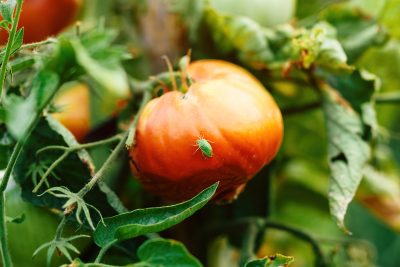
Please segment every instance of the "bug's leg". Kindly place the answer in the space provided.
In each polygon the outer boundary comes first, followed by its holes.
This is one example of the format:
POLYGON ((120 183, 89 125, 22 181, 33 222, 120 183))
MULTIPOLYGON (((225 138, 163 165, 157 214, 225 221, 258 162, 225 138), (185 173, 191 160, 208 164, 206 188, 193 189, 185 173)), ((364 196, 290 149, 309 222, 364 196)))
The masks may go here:
POLYGON ((193 145, 196 146, 197 146, 197 148, 192 155, 193 155, 201 148, 197 145, 193 145))

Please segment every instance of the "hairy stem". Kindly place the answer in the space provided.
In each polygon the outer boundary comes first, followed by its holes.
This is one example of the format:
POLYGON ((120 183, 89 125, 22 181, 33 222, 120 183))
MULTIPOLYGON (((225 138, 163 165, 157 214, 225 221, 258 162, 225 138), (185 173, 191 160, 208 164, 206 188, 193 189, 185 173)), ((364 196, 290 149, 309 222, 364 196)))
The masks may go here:
POLYGON ((30 49, 38 47, 43 45, 56 43, 59 41, 55 38, 49 38, 47 39, 42 41, 36 42, 25 44, 24 43, 21 47, 21 49, 30 49))
POLYGON ((2 260, 3 264, 5 267, 9 267, 13 266, 10 253, 9 251, 8 242, 8 238, 6 229, 6 225, 5 204, 5 193, 1 191, 0 202, 0 232, 1 230, 0 236, 1 248, 2 260))
POLYGON ((134 139, 135 131, 138 120, 143 109, 146 104, 150 100, 151 96, 150 92, 145 92, 142 101, 141 106, 139 110, 131 124, 128 131, 124 135, 119 142, 110 155, 106 160, 102 166, 91 179, 78 193, 79 196, 83 198, 93 187, 97 182, 101 180, 108 168, 110 164, 116 159, 120 152, 124 149, 127 141, 131 137, 133 142, 134 139))
POLYGON ((244 237, 242 242, 242 246, 240 258, 240 262, 239 266, 245 266, 247 262, 255 258, 255 245, 258 233, 259 233, 260 229, 257 224, 258 223, 252 222, 247 226, 247 230, 244 237))
POLYGON ((127 138, 128 133, 127 132, 114 149, 110 155, 103 164, 102 166, 95 174, 91 179, 77 194, 82 198, 92 189, 94 185, 104 177, 104 173, 108 170, 109 166, 118 156, 125 146, 125 142, 127 138))
POLYGON ((12 52, 13 52, 12 49, 14 41, 21 12, 22 4, 23 4, 23 0, 19 0, 21 1, 17 1, 17 4, 14 19, 13 17, 12 27, 10 32, 8 41, 6 47, 4 56, 3 61, 1 65, 0 72, 0 104, 5 96, 5 92, 4 88, 6 73, 8 62, 12 52))
POLYGON ((95 260, 94 263, 100 263, 102 259, 105 254, 116 242, 111 242, 111 243, 103 247, 102 247, 95 260))
POLYGON ((25 138, 18 141, 14 148, 1 181, 0 188, 0 231, 1 253, 4 267, 9 267, 13 266, 11 259, 10 252, 8 246, 8 238, 6 225, 5 202, 5 191, 15 165, 18 159, 24 145, 28 137, 36 124, 35 121, 28 131, 25 138))
POLYGON ((88 143, 81 144, 74 146, 70 146, 72 147, 57 145, 51 146, 47 146, 40 149, 36 152, 36 156, 48 150, 62 150, 67 151, 70 153, 80 150, 99 146, 115 142, 121 140, 122 136, 121 134, 118 134, 113 136, 106 139, 101 140, 88 143))
MULTIPOLYGON (((141 113, 144 107, 149 101, 151 98, 151 91, 145 91, 143 97, 141 105, 138 112, 135 117, 130 126, 129 129, 122 137, 117 145, 98 171, 95 174, 91 179, 77 194, 78 196, 82 198, 103 178, 105 173, 108 169, 110 164, 117 158, 121 151, 125 149, 125 144, 131 131, 133 131, 133 138, 135 132, 136 126, 141 113)), ((69 215, 64 215, 57 229, 56 239, 60 237, 67 220, 65 218, 69 215)), ((108 248, 100 251, 101 255, 98 256, 100 260, 105 252, 106 252, 108 248)))
POLYGON ((36 154, 39 154, 45 151, 50 150, 62 150, 64 151, 58 159, 53 162, 42 177, 38 184, 35 187, 32 192, 36 193, 40 188, 54 169, 65 159, 73 152, 83 149, 94 147, 110 143, 112 143, 118 140, 121 140, 121 135, 119 134, 109 138, 89 143, 79 145, 71 147, 63 146, 48 146, 38 150, 36 154))

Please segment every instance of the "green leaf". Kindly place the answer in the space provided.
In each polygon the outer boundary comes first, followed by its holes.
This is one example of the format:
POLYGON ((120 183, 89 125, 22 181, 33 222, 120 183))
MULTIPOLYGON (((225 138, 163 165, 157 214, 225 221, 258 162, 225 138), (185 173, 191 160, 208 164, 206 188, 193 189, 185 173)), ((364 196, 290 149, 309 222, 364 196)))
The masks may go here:
MULTIPOLYGON (((70 266, 77 267, 121 267, 123 266, 118 266, 105 264, 99 263, 85 263, 83 262, 79 259, 75 259, 72 263, 68 264, 65 264, 60 267, 72 267, 70 266)), ((124 267, 133 267, 135 266, 130 264, 128 265, 124 265, 124 267)))
POLYGON ((364 127, 361 116, 355 112, 347 101, 334 89, 328 87, 324 89, 323 98, 323 109, 325 117, 329 142, 328 146, 329 162, 331 173, 331 178, 329 192, 329 198, 331 213, 340 228, 346 230, 344 223, 345 215, 349 204, 353 198, 362 178, 363 170, 370 156, 370 148, 367 140, 364 140, 365 134, 364 127))
POLYGON ((202 267, 203 265, 193 256, 189 252, 184 245, 179 242, 174 240, 158 239, 151 239, 142 244, 139 248, 137 254, 140 262, 133 264, 133 267, 173 267, 177 266, 184 267, 202 267))
POLYGON ((391 35, 392 36, 398 39, 400 39, 400 29, 398 21, 399 21, 400 7, 400 0, 387 0, 387 3, 384 8, 384 11, 381 16, 381 22, 388 28, 391 35))
POLYGON ((32 124, 36 116, 36 109, 37 105, 36 104, 35 97, 32 95, 25 99, 18 96, 12 95, 4 100, 4 104, 6 111, 6 123, 8 130, 12 136, 18 140, 22 138, 25 134, 30 125, 32 124))
POLYGON ((6 115, 6 125, 11 134, 18 140, 22 138, 39 113, 49 101, 50 99, 58 88, 59 82, 59 78, 56 73, 49 71, 40 71, 34 79, 32 85, 32 89, 30 94, 25 100, 21 97, 13 95, 5 100, 6 115))
MULTIPOLYGON (((35 186, 33 174, 30 170, 38 166, 44 166, 46 171, 49 166, 59 158, 63 151, 57 150, 47 150, 37 155, 38 150, 50 145, 71 147, 78 144, 71 133, 61 124, 49 116, 40 120, 37 126, 26 143, 26 144, 15 167, 13 176, 16 181, 22 188, 22 197, 27 201, 35 205, 55 209, 62 211, 62 207, 65 203, 65 199, 60 199, 50 194, 38 195, 46 190, 44 185, 37 194, 32 192, 35 186)), ((92 159, 86 150, 81 150, 78 152, 70 153, 52 172, 48 180, 50 186, 55 187, 67 186, 73 192, 78 192, 88 181, 92 177, 94 170, 92 159)), ((85 201, 89 204, 100 208, 103 215, 107 216, 111 216, 116 214, 112 207, 108 204, 106 196, 95 186, 85 197, 85 201)), ((92 218, 96 226, 98 220, 100 219, 98 213, 91 210, 92 218)), ((39 180, 43 174, 39 168, 39 180)), ((72 219, 76 216, 71 216, 72 219)))
POLYGON ((245 267, 285 267, 290 265, 294 261, 293 257, 290 257, 279 254, 274 255, 276 256, 272 256, 266 257, 262 259, 254 260, 247 263, 246 263, 245 267))
POLYGON ((11 73, 15 73, 19 71, 24 70, 31 67, 36 63, 35 58, 31 56, 26 56, 28 57, 19 57, 9 62, 10 70, 11 68, 11 73))
POLYGON ((12 19, 14 9, 17 3, 16 0, 8 0, 8 1, 0 3, 0 13, 3 18, 4 19, 9 22, 11 23, 13 21, 13 17, 12 19))
POLYGON ((264 68, 282 70, 292 63, 296 66, 307 69, 314 65, 330 70, 345 72, 352 70, 353 68, 347 64, 347 57, 341 45, 336 37, 336 29, 324 21, 316 24, 310 29, 302 28, 296 29, 289 25, 284 25, 271 29, 262 27, 254 21, 249 18, 218 13, 218 12, 209 6, 205 10, 205 18, 215 45, 218 49, 218 52, 228 56, 234 53, 242 63, 256 69, 264 68))
POLYGON ((294 39, 294 52, 299 55, 300 62, 307 69, 314 63, 324 68, 336 70, 338 69, 351 70, 352 68, 347 65, 347 56, 338 40, 336 38, 336 30, 332 26, 325 22, 316 23, 311 30, 305 31, 298 37, 294 39))
POLYGON ((216 10, 209 6, 205 10, 205 18, 212 35, 214 42, 220 53, 225 54, 236 52, 241 60, 249 65, 264 64, 272 61, 274 57, 274 54, 270 47, 267 36, 267 29, 264 30, 261 26, 249 18, 245 17, 227 15, 218 13, 216 10))
MULTIPOLYGON (((23 43, 24 29, 22 26, 16 33, 13 43, 11 47, 11 54, 9 55, 12 55, 21 48, 21 47, 23 43)), ((5 53, 5 49, 3 49, 0 53, 0 61, 2 62, 4 58, 5 53)))
POLYGON ((321 17, 326 20, 336 28, 338 39, 346 52, 350 62, 354 62, 365 51, 372 46, 383 44, 387 39, 387 33, 382 26, 378 24, 378 21, 371 16, 354 7, 354 3, 345 2, 329 7, 322 13, 321 17))
POLYGON ((15 35, 11 51, 12 51, 11 54, 15 53, 21 47, 23 43, 24 31, 24 27, 21 27, 16 33, 16 35, 15 35))
POLYGON ((82 42, 77 39, 71 39, 70 41, 75 51, 78 64, 97 82, 106 89, 110 96, 119 97, 128 97, 129 91, 128 78, 120 62, 124 57, 124 52, 111 46, 111 41, 114 36, 113 34, 107 34, 107 32, 103 32, 101 33, 88 35, 82 42))
POLYGON ((133 238, 148 233, 159 232, 179 223, 200 209, 211 199, 215 192, 218 185, 217 183, 204 190, 192 199, 175 205, 160 207, 143 209, 139 209, 112 217, 104 219, 105 226, 99 223, 96 228, 94 235, 94 239, 96 244, 102 247, 106 246, 113 242, 133 238))
POLYGON ((0 30, 4 30, 9 31, 9 25, 10 25, 8 21, 4 20, 3 20, 1 21, 0 22, 0 28, 3 28, 0 30))
POLYGON ((373 95, 380 85, 379 79, 374 75, 364 70, 357 70, 352 73, 338 76, 331 76, 327 77, 329 84, 334 88, 340 92, 341 96, 345 98, 357 112, 361 114, 362 110, 362 106, 366 103, 371 101, 373 95))

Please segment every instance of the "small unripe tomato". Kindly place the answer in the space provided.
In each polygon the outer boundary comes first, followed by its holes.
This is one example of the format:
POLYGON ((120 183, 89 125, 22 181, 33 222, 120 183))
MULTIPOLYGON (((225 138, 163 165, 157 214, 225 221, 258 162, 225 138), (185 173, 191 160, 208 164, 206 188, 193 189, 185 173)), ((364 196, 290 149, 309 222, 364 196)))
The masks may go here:
POLYGON ((280 110, 272 97, 257 79, 244 69, 228 62, 217 60, 200 60, 189 65, 188 73, 193 82, 186 93, 171 91, 149 102, 145 107, 138 121, 135 144, 130 151, 132 170, 147 190, 169 201, 180 201, 190 198, 218 180, 220 184, 215 197, 217 201, 229 201, 235 198, 243 189, 245 185, 260 169, 274 158, 280 146, 283 135, 283 124, 280 110))
POLYGON ((75 85, 60 92, 56 97, 54 101, 54 104, 57 109, 60 109, 59 112, 53 113, 52 116, 67 128, 75 137, 78 141, 82 141, 89 132, 90 130, 90 90, 88 86, 80 83, 75 85))
MULTIPOLYGON (((29 43, 41 41, 49 37, 59 33, 73 22, 77 15, 81 4, 81 0, 24 0, 20 17, 19 27, 24 27, 24 43, 29 43)), ((0 32, 0 43, 5 44, 8 38, 8 34, 3 28, 0 32)))
MULTIPOLYGON (((12 218, 18 217, 24 214, 25 220, 21 223, 7 223, 8 237, 10 252, 15 267, 39 267, 46 266, 46 252, 42 250, 36 257, 32 259, 32 254, 37 248, 53 239, 60 220, 58 216, 43 208, 37 207, 23 200, 20 195, 20 189, 15 187, 6 192, 6 215, 12 218)), ((72 243, 80 252, 89 247, 90 241, 88 238, 74 240, 72 243)), ((64 256, 54 256, 51 266, 59 266, 68 261, 64 256)), ((76 228, 68 224, 64 230, 64 236, 69 236, 76 235, 76 228)))

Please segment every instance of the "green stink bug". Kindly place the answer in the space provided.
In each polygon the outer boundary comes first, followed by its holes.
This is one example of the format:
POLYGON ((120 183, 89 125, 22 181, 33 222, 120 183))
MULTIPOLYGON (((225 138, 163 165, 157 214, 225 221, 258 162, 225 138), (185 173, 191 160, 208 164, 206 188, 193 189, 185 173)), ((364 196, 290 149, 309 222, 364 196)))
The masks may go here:
POLYGON ((213 151, 212 147, 210 143, 211 142, 207 140, 202 137, 200 137, 200 138, 196 140, 196 146, 198 147, 195 152, 200 149, 204 157, 211 158, 213 155, 213 151))

